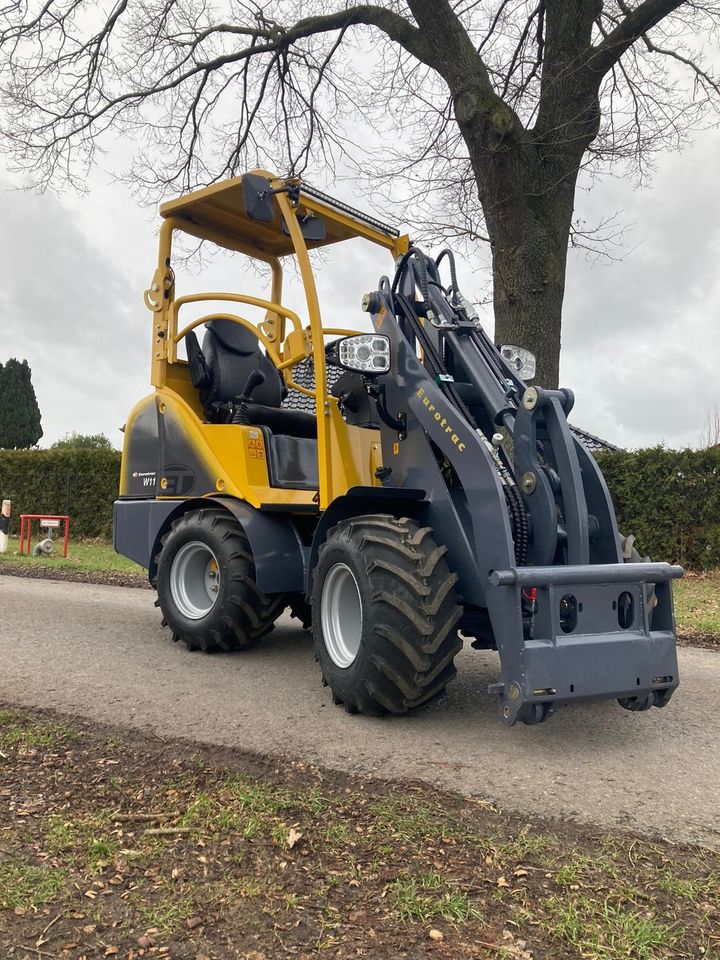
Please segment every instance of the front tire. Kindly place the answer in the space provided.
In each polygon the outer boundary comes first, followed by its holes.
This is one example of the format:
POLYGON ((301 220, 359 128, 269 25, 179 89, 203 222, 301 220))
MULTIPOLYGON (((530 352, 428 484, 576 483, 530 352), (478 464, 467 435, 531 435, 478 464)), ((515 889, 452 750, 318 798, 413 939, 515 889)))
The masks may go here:
POLYGON ((444 558, 448 548, 435 544, 430 527, 421 527, 414 521, 380 514, 349 519, 330 530, 321 550, 315 572, 312 597, 312 625, 315 648, 324 681, 331 687, 335 703, 342 703, 349 712, 376 715, 386 713, 401 714, 424 703, 440 693, 455 676, 454 657, 463 646, 456 629, 462 613, 454 589, 458 576, 450 571, 444 558))
POLYGON ((184 642, 189 650, 201 650, 207 653, 238 650, 253 646, 271 630, 284 605, 284 600, 261 593, 255 582, 255 569, 248 541, 241 526, 231 514, 222 509, 201 509, 187 512, 173 523, 170 532, 163 538, 161 552, 157 558, 158 568, 156 586, 164 623, 172 630, 174 640, 184 642))

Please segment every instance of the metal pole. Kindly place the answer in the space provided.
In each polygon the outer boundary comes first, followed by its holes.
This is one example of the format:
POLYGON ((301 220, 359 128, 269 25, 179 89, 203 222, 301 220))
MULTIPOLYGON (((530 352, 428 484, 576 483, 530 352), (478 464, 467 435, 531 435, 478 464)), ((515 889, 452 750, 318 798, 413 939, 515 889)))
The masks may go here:
POLYGON ((0 512, 0 553, 5 553, 7 552, 11 510, 11 500, 3 500, 0 512))

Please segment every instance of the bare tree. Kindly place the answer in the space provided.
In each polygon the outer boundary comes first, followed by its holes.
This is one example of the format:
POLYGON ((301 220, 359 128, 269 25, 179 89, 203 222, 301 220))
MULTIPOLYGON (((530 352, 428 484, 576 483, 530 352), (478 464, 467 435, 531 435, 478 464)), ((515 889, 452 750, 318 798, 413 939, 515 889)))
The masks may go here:
POLYGON ((720 446, 720 401, 708 410, 701 434, 700 439, 700 446, 702 449, 720 446))
POLYGON ((389 0, 371 5, 329 0, 13 0, 0 7, 0 103, 4 144, 17 166, 40 184, 82 180, 97 151, 120 134, 138 147, 132 175, 135 183, 155 194, 208 183, 258 164, 298 174, 339 162, 390 177, 402 202, 418 201, 437 215, 438 235, 472 237, 491 246, 496 338, 526 344, 538 353, 540 383, 557 384, 568 243, 587 243, 588 227, 572 223, 579 171, 595 172, 622 162, 646 179, 656 151, 677 146, 717 108, 720 87, 702 53, 718 35, 720 0, 389 0))

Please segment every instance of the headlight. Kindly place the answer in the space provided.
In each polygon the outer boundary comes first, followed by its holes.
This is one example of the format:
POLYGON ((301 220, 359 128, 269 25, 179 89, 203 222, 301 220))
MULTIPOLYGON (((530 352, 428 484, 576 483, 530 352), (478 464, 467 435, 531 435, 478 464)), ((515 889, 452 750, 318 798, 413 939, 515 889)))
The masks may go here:
POLYGON ((338 346, 338 358, 341 365, 347 369, 369 374, 380 374, 388 372, 390 368, 390 345, 389 338, 381 335, 368 334, 348 337, 341 340, 338 346))
POLYGON ((504 344, 499 347, 501 355, 506 363, 520 379, 525 380, 531 379, 535 376, 536 368, 536 359, 533 353, 522 347, 510 344, 504 344))

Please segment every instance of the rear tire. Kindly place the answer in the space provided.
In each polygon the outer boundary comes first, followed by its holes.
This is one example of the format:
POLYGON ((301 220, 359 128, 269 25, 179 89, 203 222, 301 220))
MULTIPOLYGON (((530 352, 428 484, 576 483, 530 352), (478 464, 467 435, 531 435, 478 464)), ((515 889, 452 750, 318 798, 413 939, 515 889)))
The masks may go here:
MULTIPOLYGON (((621 535, 620 546, 623 557, 623 561, 627 563, 650 562, 651 558, 648 556, 643 557, 635 545, 636 539, 633 535, 625 536, 621 535)), ((647 583, 645 587, 645 598, 649 622, 651 625, 653 612, 657 604, 657 599, 655 585, 654 583, 647 583)))
POLYGON ((211 508, 189 511, 173 523, 170 531, 162 540, 162 549, 157 558, 157 604, 163 613, 163 624, 171 628, 174 640, 184 642, 189 650, 201 650, 206 653, 221 651, 228 652, 253 646, 272 629, 275 620, 284 609, 284 599, 265 595, 255 584, 255 569, 248 541, 239 523, 228 511, 211 508))
POLYGON ((300 621, 303 630, 310 630, 312 619, 311 607, 303 595, 298 594, 294 594, 287 597, 291 617, 300 621))
POLYGON ((320 552, 315 572, 312 597, 312 625, 315 648, 325 682, 331 687, 334 702, 343 704, 348 712, 376 715, 405 713, 438 695, 455 676, 454 658, 463 645, 456 628, 462 613, 454 589, 458 576, 450 571, 444 558, 448 548, 435 544, 430 527, 421 527, 413 520, 375 514, 346 520, 330 530, 320 552))
MULTIPOLYGON (((663 706, 670 700, 665 691, 654 691, 642 698, 635 696, 618 698, 617 702, 622 708, 632 712, 645 712, 653 706, 663 706)), ((642 557, 635 544, 635 539, 633 535, 625 536, 621 535, 620 546, 625 563, 650 562, 650 556, 642 557)), ((645 583, 645 599, 649 624, 652 625, 653 612, 658 602, 654 583, 645 583)))

